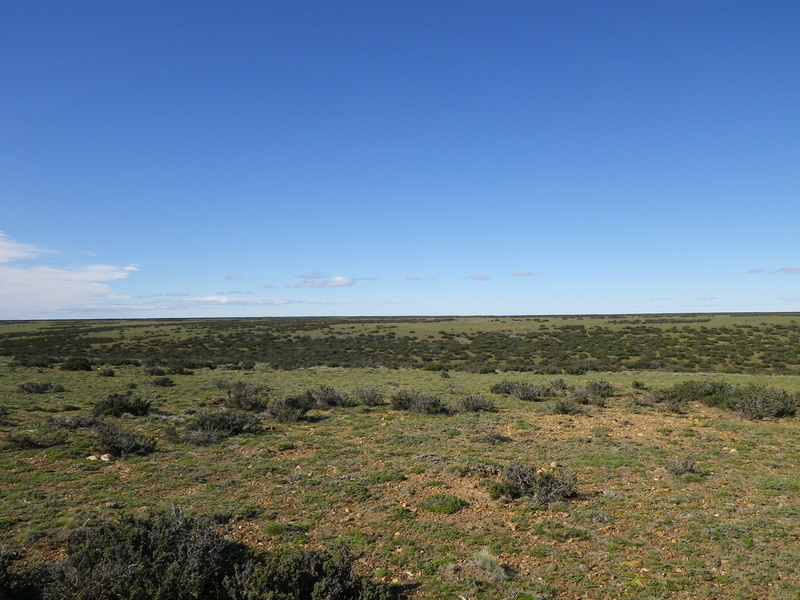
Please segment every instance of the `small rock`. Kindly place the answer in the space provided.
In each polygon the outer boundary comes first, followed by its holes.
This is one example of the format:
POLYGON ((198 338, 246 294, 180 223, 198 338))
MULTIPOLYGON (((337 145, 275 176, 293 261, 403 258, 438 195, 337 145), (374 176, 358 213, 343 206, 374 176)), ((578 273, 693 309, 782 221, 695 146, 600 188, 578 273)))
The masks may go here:
POLYGON ((100 456, 100 460, 107 462, 112 462, 114 459, 112 455, 108 453, 100 456))
POLYGON ((98 460, 98 457, 95 455, 89 455, 87 458, 87 460, 94 461, 98 460))
POLYGON ((105 503, 106 508, 114 509, 118 509, 122 507, 121 506, 118 502, 112 501, 105 503))

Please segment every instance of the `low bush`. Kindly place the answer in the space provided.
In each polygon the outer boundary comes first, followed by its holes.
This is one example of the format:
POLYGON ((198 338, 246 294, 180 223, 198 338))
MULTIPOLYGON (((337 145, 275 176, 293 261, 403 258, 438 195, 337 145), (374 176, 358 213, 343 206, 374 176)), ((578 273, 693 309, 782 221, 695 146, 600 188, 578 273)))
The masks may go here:
POLYGON ((357 574, 353 568, 353 561, 347 554, 295 548, 281 549, 257 553, 242 544, 227 540, 215 532, 210 521, 185 516, 180 509, 139 517, 128 515, 75 531, 68 539, 65 558, 51 565, 14 569, 10 566, 15 556, 0 549, 0 597, 10 600, 70 600, 74 599, 149 600, 388 600, 394 597, 389 586, 374 582, 357 574))
POLYGON ((353 391, 353 396, 365 406, 378 406, 384 403, 384 397, 382 391, 375 387, 362 387, 353 391))
POLYGON ((354 403, 344 395, 340 393, 333 387, 327 385, 323 385, 311 390, 306 391, 306 395, 312 406, 325 409, 327 408, 353 406, 354 403))
POLYGON ((266 416, 275 421, 283 423, 295 422, 303 419, 308 412, 313 406, 312 400, 307 395, 299 396, 286 397, 274 400, 267 405, 265 412, 266 416))
POLYGON ((393 396, 391 401, 393 409, 423 414, 444 414, 449 412, 448 408, 444 405, 439 397, 422 393, 414 390, 408 390, 399 392, 393 396))
POLYGON ((760 420, 768 418, 778 418, 796 415, 798 407, 798 398, 784 391, 756 386, 741 386, 734 389, 729 404, 730 408, 740 413, 747 418, 753 420, 760 420))
POLYGON ((682 457, 678 458, 675 458, 669 461, 666 468, 669 472, 675 475, 683 475, 693 473, 698 473, 696 462, 695 460, 688 457, 682 457))
POLYGON ((92 370, 92 361, 86 357, 78 356, 69 356, 61 363, 61 370, 68 371, 88 371, 92 370))
POLYGON ((119 417, 125 414, 130 414, 134 416, 143 416, 147 415, 153 402, 140 396, 133 396, 132 390, 126 392, 114 393, 99 401, 94 406, 93 413, 94 417, 105 416, 119 417))
POLYGON ((35 429, 15 430, 8 433, 7 440, 8 444, 13 448, 22 450, 47 448, 64 444, 67 442, 66 437, 63 432, 44 427, 40 427, 35 429))
POLYGON ((515 462, 505 468, 503 480, 490 485, 489 491, 492 498, 508 497, 512 498, 527 497, 536 503, 547 504, 564 501, 577 495, 576 487, 577 479, 574 474, 551 469, 538 469, 531 465, 525 465, 515 462))
POLYGON ((244 433, 254 433, 260 429, 260 420, 254 415, 241 411, 226 411, 212 412, 204 411, 197 414, 194 420, 188 424, 189 433, 187 440, 196 443, 205 445, 215 443, 232 436, 244 433))
POLYGON ((561 399, 554 402, 551 408, 552 414, 567 415, 585 414, 587 410, 574 401, 569 399, 561 399))
POLYGON ((57 415, 46 418, 45 422, 47 425, 56 429, 62 429, 71 430, 90 427, 95 423, 95 418, 89 415, 57 415))
POLYGON ((165 377, 157 377, 152 380, 152 384, 161 387, 175 387, 175 381, 169 377, 163 376, 165 377))
POLYGON ((224 405, 228 408, 236 410, 251 411, 263 411, 266 406, 266 397, 272 388, 265 385, 239 381, 231 382, 223 379, 219 379, 214 382, 217 387, 226 390, 227 396, 224 401, 224 405))
POLYGON ((58 383, 50 382, 39 382, 32 381, 28 382, 17 383, 17 387, 21 392, 33 394, 58 393, 64 391, 64 387, 58 383))
POLYGON ((394 597, 389 586, 371 581, 357 574, 354 569, 352 560, 346 552, 325 552, 295 548, 291 548, 272 552, 260 558, 235 567, 235 575, 226 579, 226 586, 232 600, 389 600, 394 597))
POLYGON ((125 457, 137 455, 146 455, 153 452, 157 443, 154 438, 143 436, 127 431, 112 423, 104 421, 99 421, 94 424, 94 432, 97 438, 101 452, 105 453, 118 457, 125 457))
POLYGON ((113 368, 109 367, 104 367, 99 370, 98 373, 99 376, 108 377, 114 377, 116 374, 113 368))
POLYGON ((492 393, 504 395, 510 395, 524 401, 541 401, 557 393, 548 385, 540 385, 524 382, 507 381, 507 380, 494 385, 489 389, 492 393))
POLYGON ((234 573, 234 566, 243 560, 245 553, 244 546, 226 540, 212 530, 209 524, 185 516, 177 509, 167 513, 158 513, 142 518, 124 515, 113 522, 102 523, 70 541, 65 558, 53 567, 51 578, 46 587, 46 599, 97 598, 141 600, 193 600, 198 599, 221 600, 229 598, 222 581, 234 573))
POLYGON ((479 395, 469 395, 458 400, 456 407, 460 412, 494 412, 496 409, 494 402, 490 399, 488 399, 479 395))

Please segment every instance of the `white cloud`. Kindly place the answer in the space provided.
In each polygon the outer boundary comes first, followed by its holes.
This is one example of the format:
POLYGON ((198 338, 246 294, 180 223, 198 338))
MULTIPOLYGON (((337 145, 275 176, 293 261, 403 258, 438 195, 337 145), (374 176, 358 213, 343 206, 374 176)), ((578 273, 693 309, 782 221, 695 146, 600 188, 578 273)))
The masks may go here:
POLYGON ((100 300, 114 298, 113 290, 107 283, 127 278, 132 272, 139 271, 135 265, 124 267, 97 264, 64 268, 41 265, 27 266, 13 265, 20 261, 36 258, 47 252, 34 246, 14 241, 4 233, 0 233, 0 318, 49 318, 78 310, 84 305, 96 303, 100 300))
POLYGON ((242 279, 242 275, 236 274, 233 274, 226 276, 226 279, 229 280, 237 280, 242 279))
POLYGON ((0 264, 12 263, 17 261, 36 257, 46 252, 32 245, 20 243, 15 241, 8 236, 4 232, 0 232, 0 264))
POLYGON ((522 277, 529 277, 534 275, 534 273, 528 270, 521 270, 514 273, 513 272, 513 276, 522 277))
POLYGON ((352 286, 356 283, 354 280, 346 278, 342 276, 337 276, 327 279, 316 278, 312 279, 308 279, 303 283, 295 285, 296 288, 325 288, 348 287, 352 286))
POLYGON ((473 280, 476 281, 487 281, 491 280, 491 277, 485 274, 473 274, 468 277, 468 278, 473 280))

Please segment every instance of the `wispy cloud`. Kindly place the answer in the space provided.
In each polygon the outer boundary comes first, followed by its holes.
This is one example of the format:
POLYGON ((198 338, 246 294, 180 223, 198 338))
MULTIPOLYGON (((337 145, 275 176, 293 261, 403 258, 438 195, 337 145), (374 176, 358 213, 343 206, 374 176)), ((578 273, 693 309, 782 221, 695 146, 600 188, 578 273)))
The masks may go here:
POLYGON ((175 300, 156 300, 137 302, 129 302, 123 301, 99 305, 87 305, 80 308, 80 312, 112 312, 166 311, 225 306, 236 307, 263 306, 279 306, 294 303, 290 300, 274 298, 232 298, 226 295, 213 295, 202 297, 186 298, 175 300))
POLYGON ((434 279, 430 277, 425 277, 409 275, 404 278, 405 281, 434 281, 434 279))
POLYGON ((98 264, 76 266, 69 268, 54 267, 40 264, 34 265, 16 265, 20 262, 38 258, 49 252, 31 245, 17 242, 5 234, 0 232, 0 318, 36 318, 72 312, 86 305, 95 304, 100 300, 115 299, 112 287, 107 283, 124 279, 140 269, 134 265, 123 267, 98 264))
POLYGON ((226 278, 228 280, 238 280, 242 279, 242 275, 236 274, 230 274, 232 275, 227 275, 226 278))
POLYGON ((756 274, 763 273, 767 270, 759 268, 755 268, 747 271, 747 274, 756 274))
POLYGON ((299 276, 305 281, 292 287, 297 288, 328 288, 349 287, 355 285, 356 280, 347 278, 342 276, 336 276, 328 278, 320 272, 315 271, 307 275, 299 276))
POLYGON ((775 271, 776 273, 793 274, 800 274, 800 266, 793 266, 795 267, 782 268, 775 271))
POLYGON ((469 279, 476 281, 490 281, 491 277, 485 274, 473 274, 468 276, 468 280, 469 279))
POLYGON ((534 275, 534 273, 528 270, 521 270, 512 274, 513 276, 518 277, 530 277, 534 275))

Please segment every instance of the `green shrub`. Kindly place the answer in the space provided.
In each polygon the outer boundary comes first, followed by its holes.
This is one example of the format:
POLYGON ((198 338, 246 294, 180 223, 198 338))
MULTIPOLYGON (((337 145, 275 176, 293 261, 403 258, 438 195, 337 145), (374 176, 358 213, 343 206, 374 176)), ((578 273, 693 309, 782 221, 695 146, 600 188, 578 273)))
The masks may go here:
POLYGON ((234 573, 235 565, 243 560, 245 553, 244 546, 226 540, 212 530, 209 524, 183 515, 179 509, 166 513, 157 513, 142 518, 124 515, 115 521, 100 524, 69 540, 66 557, 52 568, 51 579, 46 586, 45 597, 49 599, 85 599, 100 598, 118 600, 227 600, 229 596, 222 581, 234 573))
POLYGON ((295 422, 303 419, 308 412, 313 407, 312 400, 306 395, 300 396, 286 397, 274 400, 265 408, 265 414, 272 420, 283 423, 295 422))
POLYGON ((260 420, 254 415, 240 411, 228 411, 212 412, 204 411, 197 414, 195 419, 187 426, 191 433, 187 436, 187 440, 200 444, 209 444, 216 443, 228 437, 245 433, 254 433, 260 429, 260 420))
POLYGON ((269 553, 259 560, 253 560, 235 567, 235 574, 225 580, 232 599, 255 600, 388 600, 394 598, 389 587, 384 584, 376 583, 358 575, 354 570, 351 557, 345 552, 323 552, 307 549, 290 548, 269 553))
POLYGON ((116 373, 115 373, 114 369, 113 369, 109 367, 104 367, 99 370, 98 373, 99 376, 108 377, 114 377, 116 373))
POLYGON ((457 496, 446 494, 433 494, 424 499, 420 504, 420 508, 431 512, 443 514, 453 514, 459 511, 469 504, 457 496))
POLYGON ((95 418, 89 415, 57 415, 48 417, 45 421, 47 425, 56 429, 62 429, 71 430, 90 427, 95 423, 95 418))
POLYGON ((479 395, 469 395, 458 400, 456 407, 460 412, 494 412, 496 409, 494 402, 490 399, 485 398, 479 395))
POLYGON ((31 449, 40 449, 65 444, 67 440, 63 432, 56 431, 49 428, 40 428, 35 429, 15 430, 8 433, 7 441, 11 447, 22 450, 31 449))
POLYGON ((126 391, 128 392, 114 393, 99 401, 94 406, 93 413, 94 417, 105 416, 119 417, 126 413, 136 416, 143 416, 147 415, 150 409, 152 402, 139 396, 134 397, 132 391, 126 391))
POLYGON ((551 408, 552 414, 569 415, 585 414, 587 410, 574 401, 569 399, 561 399, 554 402, 551 408))
POLYGON ((31 381, 29 382, 24 382, 16 384, 19 391, 32 394, 56 393, 64 391, 64 387, 57 383, 49 382, 37 382, 31 381))
POLYGON ((92 363, 88 358, 80 356, 69 356, 61 363, 61 370, 68 371, 88 371, 92 370, 92 363))
POLYGON ((591 381, 586 383, 584 387, 589 395, 602 397, 603 398, 608 398, 614 396, 615 392, 614 386, 609 382, 605 380, 598 380, 596 381, 591 381))
POLYGON ((163 376, 165 377, 157 377, 152 380, 152 384, 161 387, 175 387, 175 381, 169 377, 163 376))
POLYGON ((124 430, 112 423, 104 421, 99 421, 94 424, 94 432, 98 440, 101 451, 117 457, 124 457, 136 455, 147 455, 154 451, 156 444, 156 440, 150 437, 142 436, 124 430))
POLYGON ((669 461, 666 468, 671 473, 675 475, 683 475, 693 473, 698 473, 696 462, 695 460, 689 457, 682 457, 678 458, 675 458, 669 461))
POLYGON ((394 409, 423 414, 443 414, 449 412, 439 397, 422 393, 414 390, 408 390, 399 392, 393 396, 391 402, 394 409))
POLYGON ((377 406, 383 404, 384 399, 383 394, 378 388, 372 387, 362 387, 353 391, 353 395, 365 406, 377 406))
POLYGON ((340 393, 331 386, 323 385, 314 389, 306 391, 306 395, 312 406, 320 408, 328 408, 352 406, 354 403, 344 395, 340 393))
POLYGON ((504 472, 505 481, 502 486, 508 496, 513 497, 526 496, 536 503, 549 504, 564 501, 577 495, 576 486, 577 480, 575 474, 563 472, 553 469, 537 469, 532 465, 525 465, 515 462, 509 465, 504 472))
POLYGON ((795 415, 798 407, 798 400, 796 396, 792 396, 785 391, 755 386, 742 386, 734 389, 729 405, 731 409, 735 410, 747 418, 753 420, 760 420, 768 418, 777 418, 795 415))
POLYGON ((231 382, 223 379, 219 379, 214 381, 216 386, 227 391, 227 396, 224 401, 224 405, 228 408, 236 410, 251 411, 263 411, 266 406, 266 397, 272 389, 271 387, 264 385, 239 381, 231 382))

